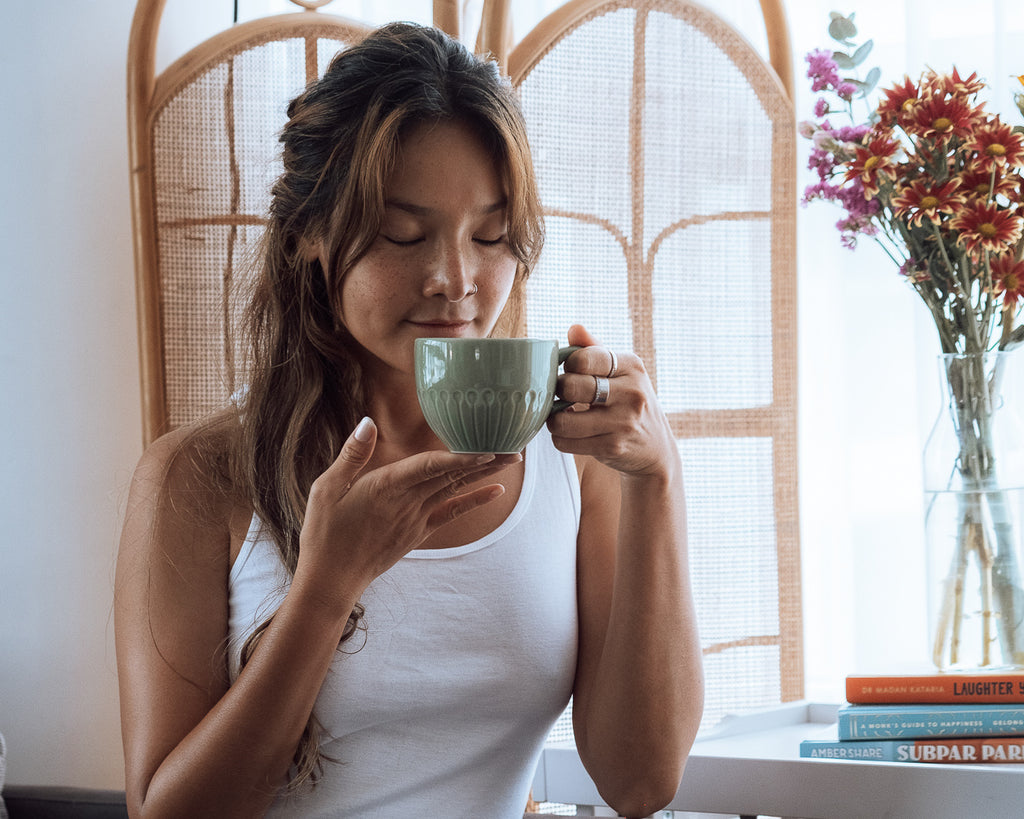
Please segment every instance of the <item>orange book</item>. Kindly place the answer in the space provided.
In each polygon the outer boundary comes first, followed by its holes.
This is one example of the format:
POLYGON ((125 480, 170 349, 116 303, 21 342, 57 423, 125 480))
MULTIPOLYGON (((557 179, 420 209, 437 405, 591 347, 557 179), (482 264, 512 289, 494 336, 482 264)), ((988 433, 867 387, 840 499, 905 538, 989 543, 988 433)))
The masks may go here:
POLYGON ((939 704, 972 703, 1024 703, 1024 671, 939 672, 912 674, 849 675, 846 679, 846 697, 848 702, 858 704, 873 704, 877 703, 898 704, 932 703, 939 704))

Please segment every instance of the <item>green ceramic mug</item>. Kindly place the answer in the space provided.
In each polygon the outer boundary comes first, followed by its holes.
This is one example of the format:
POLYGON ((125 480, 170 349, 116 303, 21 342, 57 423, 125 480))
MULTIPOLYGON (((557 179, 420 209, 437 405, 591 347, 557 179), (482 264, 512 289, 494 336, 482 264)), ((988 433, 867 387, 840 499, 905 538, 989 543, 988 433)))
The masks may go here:
POLYGON ((557 341, 529 339, 482 339, 420 338, 415 341, 415 363, 417 395, 424 415, 430 427, 453 453, 519 453, 537 433, 552 413, 570 406, 571 402, 554 399, 559 364, 580 347, 559 347, 557 341))

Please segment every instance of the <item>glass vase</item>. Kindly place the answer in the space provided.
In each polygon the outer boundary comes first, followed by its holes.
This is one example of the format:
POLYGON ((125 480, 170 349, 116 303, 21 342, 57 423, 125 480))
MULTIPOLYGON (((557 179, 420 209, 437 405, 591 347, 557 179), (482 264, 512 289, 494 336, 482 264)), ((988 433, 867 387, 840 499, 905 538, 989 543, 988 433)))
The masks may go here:
POLYGON ((940 355, 939 364, 943 398, 938 416, 927 441, 924 454, 925 511, 931 659, 939 669, 1024 668, 1024 591, 1021 576, 1024 499, 1024 433, 1013 396, 1024 386, 1020 378, 1024 352, 940 355))

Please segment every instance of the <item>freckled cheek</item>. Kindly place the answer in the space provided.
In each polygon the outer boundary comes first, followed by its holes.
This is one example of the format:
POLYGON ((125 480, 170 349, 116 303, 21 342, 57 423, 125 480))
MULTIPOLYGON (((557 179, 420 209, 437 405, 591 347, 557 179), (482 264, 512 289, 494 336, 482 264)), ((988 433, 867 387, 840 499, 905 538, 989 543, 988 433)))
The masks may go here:
POLYGON ((502 307, 510 295, 514 284, 517 265, 514 261, 496 266, 484 274, 481 288, 485 289, 487 297, 498 303, 498 308, 502 307))
POLYGON ((348 273, 342 284, 340 308, 342 322, 351 328, 351 322, 364 323, 375 316, 383 315, 393 309, 396 298, 408 293, 411 284, 398 268, 374 266, 371 270, 357 266, 348 273))

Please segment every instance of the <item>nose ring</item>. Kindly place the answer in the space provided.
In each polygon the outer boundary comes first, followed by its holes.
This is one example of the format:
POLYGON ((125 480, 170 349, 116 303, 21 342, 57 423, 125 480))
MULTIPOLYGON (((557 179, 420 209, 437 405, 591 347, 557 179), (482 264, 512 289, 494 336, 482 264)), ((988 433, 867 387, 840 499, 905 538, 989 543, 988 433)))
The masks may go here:
POLYGON ((466 298, 470 296, 476 295, 479 289, 478 285, 474 281, 472 290, 465 293, 459 299, 449 300, 455 303, 460 302, 466 298))

